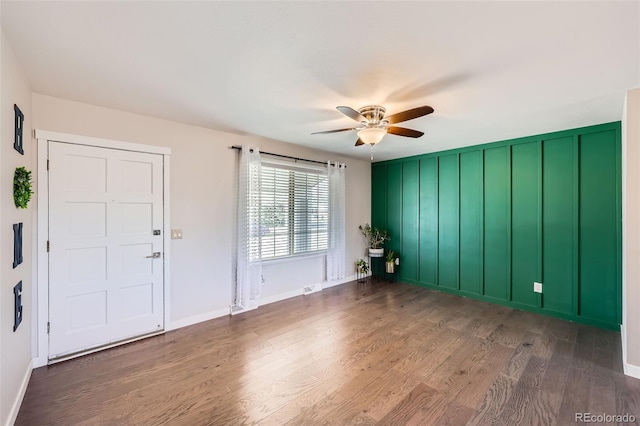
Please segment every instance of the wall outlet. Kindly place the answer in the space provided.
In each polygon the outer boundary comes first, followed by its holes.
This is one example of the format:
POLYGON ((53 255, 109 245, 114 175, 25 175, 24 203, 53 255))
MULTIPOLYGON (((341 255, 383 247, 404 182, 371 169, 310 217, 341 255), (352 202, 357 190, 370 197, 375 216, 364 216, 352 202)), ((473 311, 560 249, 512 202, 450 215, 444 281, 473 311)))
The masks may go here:
POLYGON ((183 238, 183 234, 182 229, 172 229, 171 232, 171 239, 181 239, 183 238))
POLYGON ((543 291, 542 287, 542 283, 534 282, 534 292, 538 293, 542 293, 543 291))

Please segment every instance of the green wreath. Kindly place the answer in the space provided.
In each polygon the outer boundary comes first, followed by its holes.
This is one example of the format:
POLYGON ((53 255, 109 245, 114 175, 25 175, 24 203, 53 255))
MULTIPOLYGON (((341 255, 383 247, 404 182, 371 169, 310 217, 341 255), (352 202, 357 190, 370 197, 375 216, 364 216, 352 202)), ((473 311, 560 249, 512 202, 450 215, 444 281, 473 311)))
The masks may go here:
POLYGON ((26 209, 33 193, 31 183, 31 171, 29 171, 24 167, 19 167, 15 169, 13 190, 15 207, 19 208, 26 209))

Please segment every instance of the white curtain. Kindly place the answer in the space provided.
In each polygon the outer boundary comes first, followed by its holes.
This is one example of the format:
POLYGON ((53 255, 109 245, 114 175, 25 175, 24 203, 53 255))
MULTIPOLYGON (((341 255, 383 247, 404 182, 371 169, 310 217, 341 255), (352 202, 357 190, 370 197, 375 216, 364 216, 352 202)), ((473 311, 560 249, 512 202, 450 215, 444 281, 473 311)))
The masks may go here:
POLYGON ((243 145, 240 157, 238 206, 237 213, 237 257, 235 299, 231 314, 240 312, 257 307, 262 285, 261 242, 262 231, 260 218, 261 210, 261 160, 259 150, 255 148, 249 148, 243 145))
POLYGON ((346 165, 342 163, 334 163, 328 162, 328 168, 329 190, 329 234, 327 257, 327 280, 330 281, 345 279, 345 259, 346 255, 345 232, 345 175, 346 165))

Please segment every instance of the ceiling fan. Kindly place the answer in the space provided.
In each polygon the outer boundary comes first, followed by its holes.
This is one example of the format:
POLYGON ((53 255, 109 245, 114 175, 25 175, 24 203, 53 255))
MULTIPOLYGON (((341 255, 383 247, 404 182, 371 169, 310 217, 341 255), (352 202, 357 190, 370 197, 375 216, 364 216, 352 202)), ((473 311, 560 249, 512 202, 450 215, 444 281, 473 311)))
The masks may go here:
POLYGON ((385 117, 386 109, 378 105, 364 106, 357 111, 352 108, 345 106, 338 106, 337 109, 345 115, 362 124, 358 127, 348 128, 317 132, 311 134, 321 134, 341 132, 346 131, 357 130, 358 139, 354 145, 357 146, 368 144, 372 146, 380 142, 387 133, 405 137, 418 138, 425 134, 422 132, 402 127, 392 126, 390 125, 410 120, 433 113, 434 109, 429 106, 423 106, 411 109, 385 117))

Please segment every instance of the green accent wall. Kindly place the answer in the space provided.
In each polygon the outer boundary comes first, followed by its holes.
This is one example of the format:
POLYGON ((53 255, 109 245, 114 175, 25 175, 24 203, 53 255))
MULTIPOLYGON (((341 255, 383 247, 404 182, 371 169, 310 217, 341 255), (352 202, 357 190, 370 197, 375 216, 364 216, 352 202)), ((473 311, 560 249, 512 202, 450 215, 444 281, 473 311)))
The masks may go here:
POLYGON ((510 300, 510 278, 509 274, 510 260, 509 231, 510 227, 509 218, 510 193, 509 189, 510 159, 510 147, 493 147, 484 150, 485 159, 484 164, 485 183, 484 188, 484 197, 485 201, 484 212, 484 293, 486 297, 504 300, 510 300))
POLYGON ((541 307, 539 294, 532 292, 532 282, 542 282, 540 255, 539 233, 540 225, 539 221, 540 183, 540 142, 531 142, 511 146, 511 296, 513 302, 532 307, 541 307))
MULTIPOLYGON (((437 285, 452 289, 458 289, 458 218, 458 203, 459 199, 458 190, 458 154, 450 154, 439 158, 438 196, 439 200, 438 229, 438 268, 437 285)), ((406 280, 407 278, 402 271, 400 276, 406 280)), ((404 260, 405 253, 399 253, 404 260)))
POLYGON ((479 151, 460 153, 460 228, 459 249, 460 263, 459 267, 460 283, 459 291, 482 295, 483 271, 483 184, 483 153, 479 151))
MULTIPOLYGON (((419 282, 425 282, 436 283, 438 272, 438 200, 438 159, 434 157, 419 160, 420 167, 419 172, 420 179, 419 186, 419 227, 418 225, 419 239, 418 255, 419 263, 419 282)), ((376 198, 386 199, 386 197, 378 197, 376 198)))
POLYGON ((619 329, 621 308, 621 124, 615 122, 605 124, 381 162, 372 164, 372 225, 389 230, 392 240, 385 246, 401 256, 400 281, 611 329, 619 329), (543 294, 533 292, 533 282, 543 283, 543 294))

